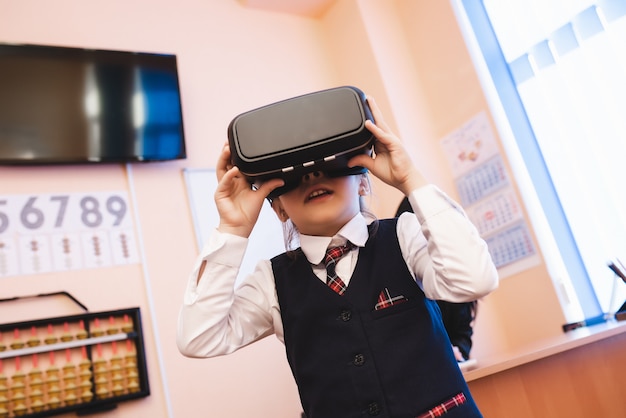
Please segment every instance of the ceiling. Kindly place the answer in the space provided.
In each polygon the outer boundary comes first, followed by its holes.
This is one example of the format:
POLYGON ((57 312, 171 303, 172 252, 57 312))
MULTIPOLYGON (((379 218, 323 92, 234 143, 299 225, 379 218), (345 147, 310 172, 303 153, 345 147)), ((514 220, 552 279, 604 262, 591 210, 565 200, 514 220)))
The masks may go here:
POLYGON ((337 0, 238 0, 243 6, 251 8, 287 13, 314 18, 320 18, 337 0))

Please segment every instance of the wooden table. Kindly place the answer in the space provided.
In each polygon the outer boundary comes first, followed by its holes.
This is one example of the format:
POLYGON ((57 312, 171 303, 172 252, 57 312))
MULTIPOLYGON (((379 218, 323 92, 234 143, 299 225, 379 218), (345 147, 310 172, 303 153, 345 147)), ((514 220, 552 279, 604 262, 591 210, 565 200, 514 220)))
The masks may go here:
POLYGON ((485 418, 558 418, 562 417, 573 418, 626 418, 626 321, 612 322, 574 330, 554 338, 493 359, 478 360, 477 367, 464 373, 471 391, 485 418))

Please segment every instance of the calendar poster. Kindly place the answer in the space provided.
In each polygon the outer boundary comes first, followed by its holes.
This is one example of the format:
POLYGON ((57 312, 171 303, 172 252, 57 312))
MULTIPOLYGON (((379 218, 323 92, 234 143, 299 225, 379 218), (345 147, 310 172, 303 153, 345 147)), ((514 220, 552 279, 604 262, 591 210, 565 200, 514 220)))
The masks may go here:
POLYGON ((126 192, 116 191, 110 192, 32 194, 0 195, 0 277, 96 268, 139 263, 139 258, 135 241, 134 226, 126 192))
POLYGON ((476 116, 458 129, 441 140, 441 144, 448 159, 452 171, 455 178, 474 169, 492 157, 499 154, 498 146, 485 111, 476 116))
POLYGON ((466 212, 482 236, 486 236, 500 229, 510 226, 523 220, 523 212, 516 196, 512 189, 508 188, 500 192, 494 193, 475 204, 467 208, 466 212))
POLYGON ((498 269, 501 278, 536 265, 540 262, 532 238, 530 230, 524 218, 522 208, 507 173, 503 157, 499 151, 495 137, 485 113, 481 112, 475 117, 460 128, 440 141, 453 173, 461 204, 487 244, 494 263, 498 269))

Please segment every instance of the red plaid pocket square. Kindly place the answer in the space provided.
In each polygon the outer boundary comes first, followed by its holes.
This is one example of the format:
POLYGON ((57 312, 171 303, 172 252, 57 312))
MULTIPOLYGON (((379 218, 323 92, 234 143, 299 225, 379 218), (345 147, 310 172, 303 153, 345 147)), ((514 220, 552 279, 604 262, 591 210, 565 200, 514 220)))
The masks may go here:
POLYGON ((388 288, 384 288, 380 293, 376 304, 374 308, 375 310, 379 310, 387 308, 409 300, 402 295, 394 296, 392 297, 390 292, 388 288))

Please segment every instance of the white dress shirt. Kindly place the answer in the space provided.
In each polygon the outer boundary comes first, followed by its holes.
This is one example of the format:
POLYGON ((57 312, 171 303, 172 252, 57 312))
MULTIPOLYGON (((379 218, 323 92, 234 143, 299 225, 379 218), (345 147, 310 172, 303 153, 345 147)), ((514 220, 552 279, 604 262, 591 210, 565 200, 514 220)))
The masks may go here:
MULTIPOLYGON (((180 352, 189 357, 209 357, 227 354, 274 333, 283 342, 283 330, 271 263, 268 259, 259 261, 254 270, 235 288, 235 282, 249 239, 214 230, 198 258, 189 278, 179 316, 177 342, 180 352), (206 262, 202 277, 198 277, 202 262, 206 262)), ((427 297, 457 302, 476 300, 494 290, 498 283, 497 272, 484 242, 460 206, 434 185, 428 185, 415 190, 408 197, 414 212, 401 214, 397 224, 397 231, 400 247, 407 266, 427 297)), ((316 275, 322 280, 326 281, 326 271, 322 261, 328 245, 342 245, 348 240, 357 246, 337 263, 336 272, 348 286, 358 258, 359 248, 364 246, 368 238, 367 220, 359 213, 333 237, 324 237, 300 235, 300 244, 316 275)))

